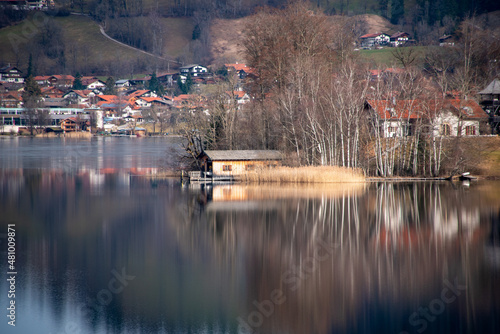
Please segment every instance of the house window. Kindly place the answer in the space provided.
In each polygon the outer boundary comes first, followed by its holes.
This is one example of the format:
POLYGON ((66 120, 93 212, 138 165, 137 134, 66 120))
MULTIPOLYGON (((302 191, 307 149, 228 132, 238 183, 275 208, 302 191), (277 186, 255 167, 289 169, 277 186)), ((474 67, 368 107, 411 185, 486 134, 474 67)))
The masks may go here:
POLYGON ((389 133, 393 133, 397 132, 397 127, 391 126, 388 127, 388 131, 389 133))
POLYGON ((451 128, 449 124, 442 124, 441 127, 441 135, 444 136, 449 136, 451 133, 451 128))
POLYGON ((247 165, 246 166, 246 170, 250 171, 255 169, 255 166, 253 164, 249 164, 247 165))
POLYGON ((222 168, 223 166, 223 171, 232 171, 232 165, 223 165, 222 168))
POLYGON ((472 125, 470 125, 465 127, 465 134, 468 136, 472 136, 476 135, 476 127, 472 125))

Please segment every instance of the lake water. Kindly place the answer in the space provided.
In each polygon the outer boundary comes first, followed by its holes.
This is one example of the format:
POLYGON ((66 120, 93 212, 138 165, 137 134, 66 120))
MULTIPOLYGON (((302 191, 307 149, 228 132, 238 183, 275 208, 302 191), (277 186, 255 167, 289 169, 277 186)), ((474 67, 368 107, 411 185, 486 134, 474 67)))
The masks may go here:
POLYGON ((36 139, 0 139, 0 303, 2 310, 0 333, 403 333, 500 333, 500 183, 486 181, 468 184, 445 182, 341 184, 310 186, 218 186, 205 188, 183 185, 176 179, 157 179, 141 175, 169 163, 180 142, 174 138, 94 138, 90 140, 36 139), (15 231, 15 298, 9 297, 8 228, 10 223, 15 231), (15 299, 15 329, 8 324, 9 303, 15 299))

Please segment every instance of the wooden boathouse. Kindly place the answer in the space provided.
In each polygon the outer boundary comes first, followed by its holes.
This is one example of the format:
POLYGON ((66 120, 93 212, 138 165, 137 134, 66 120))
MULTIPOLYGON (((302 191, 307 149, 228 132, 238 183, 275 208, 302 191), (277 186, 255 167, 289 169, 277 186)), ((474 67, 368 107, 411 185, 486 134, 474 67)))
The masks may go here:
POLYGON ((199 156, 201 172, 189 172, 191 181, 195 181, 199 177, 199 181, 206 182, 207 178, 212 180, 231 181, 234 176, 241 175, 248 171, 262 167, 273 167, 281 165, 282 157, 280 151, 268 150, 206 150, 199 156))

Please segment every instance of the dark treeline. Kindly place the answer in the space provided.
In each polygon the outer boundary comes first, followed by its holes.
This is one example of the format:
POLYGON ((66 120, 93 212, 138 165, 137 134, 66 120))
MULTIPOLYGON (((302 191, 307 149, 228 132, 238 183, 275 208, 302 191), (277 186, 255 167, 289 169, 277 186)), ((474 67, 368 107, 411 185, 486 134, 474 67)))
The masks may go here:
MULTIPOLYGON (((254 12, 257 7, 267 6, 281 8, 285 6, 291 0, 93 0, 89 1, 79 0, 62 0, 63 5, 70 6, 76 10, 87 11, 97 19, 103 19, 111 17, 129 17, 147 15, 153 11, 161 16, 191 16, 198 12, 207 12, 214 16, 226 18, 246 16, 254 12)), ((416 15, 419 20, 431 25, 442 21, 446 18, 463 18, 472 14, 477 14, 500 9, 500 3, 487 0, 478 0, 474 1, 466 0, 371 0, 360 1, 345 0, 314 0, 310 3, 327 14, 352 15, 369 13, 380 15, 390 20, 394 25, 412 21, 416 15)))

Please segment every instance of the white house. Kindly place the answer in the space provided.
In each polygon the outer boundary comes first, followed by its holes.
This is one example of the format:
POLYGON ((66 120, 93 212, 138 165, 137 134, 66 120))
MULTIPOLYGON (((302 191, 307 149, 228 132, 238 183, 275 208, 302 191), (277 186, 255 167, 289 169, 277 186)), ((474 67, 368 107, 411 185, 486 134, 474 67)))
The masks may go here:
POLYGON ((193 64, 189 65, 180 67, 180 71, 181 75, 184 75, 191 74, 192 77, 201 76, 204 74, 208 73, 208 69, 206 67, 196 64, 193 64))
POLYGON ((377 45, 387 45, 390 41, 390 36, 384 33, 369 33, 371 34, 366 34, 360 37, 362 47, 371 47, 377 45))
POLYGON ((480 125, 487 122, 488 116, 478 104, 472 100, 455 99, 435 100, 419 100, 397 100, 393 101, 385 100, 366 100, 365 109, 368 110, 376 122, 380 136, 385 138, 392 137, 400 137, 413 135, 417 126, 421 127, 424 133, 431 134, 434 136, 475 136, 480 134, 480 125))
POLYGON ((7 66, 0 69, 0 82, 19 83, 24 83, 24 79, 22 76, 22 71, 17 68, 18 67, 11 66, 7 66))

